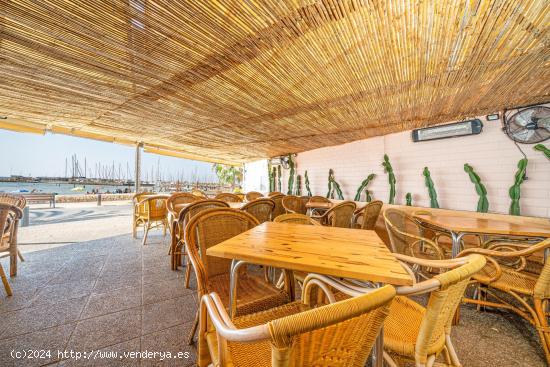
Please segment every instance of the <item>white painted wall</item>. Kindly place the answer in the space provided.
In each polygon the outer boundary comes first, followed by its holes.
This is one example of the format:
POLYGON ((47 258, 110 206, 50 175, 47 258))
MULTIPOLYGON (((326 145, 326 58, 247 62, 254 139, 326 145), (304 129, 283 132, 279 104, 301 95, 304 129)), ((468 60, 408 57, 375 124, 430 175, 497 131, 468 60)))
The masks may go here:
MULTIPOLYGON (((405 193, 412 192, 414 206, 429 206, 429 199, 422 172, 425 166, 429 167, 438 195, 439 204, 441 208, 476 211, 478 197, 473 186, 463 168, 464 162, 472 165, 486 187, 491 212, 508 213, 509 203, 508 189, 513 184, 517 162, 523 157, 514 144, 501 130, 501 121, 488 121, 483 117, 477 117, 484 122, 483 132, 479 135, 417 143, 412 143, 410 131, 403 132, 305 152, 298 154, 297 161, 298 174, 303 175, 307 169, 313 194, 326 195, 329 169, 334 169, 336 180, 341 186, 346 199, 353 199, 356 191, 362 180, 371 173, 378 175, 369 187, 375 198, 387 202, 389 190, 388 179, 381 165, 384 154, 388 154, 396 176, 396 204, 405 204, 405 193)), ((527 171, 528 180, 521 186, 522 197, 520 201, 522 215, 550 217, 550 161, 540 152, 533 151, 533 145, 520 145, 530 159, 527 171)), ((267 169, 259 173, 264 175, 264 182, 267 182, 267 169)))
POLYGON ((269 189, 269 181, 267 173, 268 167, 267 160, 261 160, 245 164, 244 173, 243 192, 257 191, 266 194, 269 189))

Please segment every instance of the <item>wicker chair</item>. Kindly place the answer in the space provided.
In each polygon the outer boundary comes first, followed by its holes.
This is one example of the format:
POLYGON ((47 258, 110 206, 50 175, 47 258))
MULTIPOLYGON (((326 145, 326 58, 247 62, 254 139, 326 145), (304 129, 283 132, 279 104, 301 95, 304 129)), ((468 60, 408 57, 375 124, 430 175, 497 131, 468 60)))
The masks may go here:
MULTIPOLYGON (((208 248, 235 236, 254 227, 260 223, 251 214, 238 210, 227 208, 208 209, 192 217, 187 225, 185 233, 185 244, 197 281, 198 299, 211 292, 218 293, 225 308, 229 306, 230 286, 230 260, 207 256, 205 252, 208 248)), ((237 316, 260 311, 281 305, 290 301, 290 295, 286 290, 282 290, 265 281, 263 277, 247 273, 244 266, 239 273, 235 297, 236 305, 231 305, 233 315, 237 316)), ((188 341, 191 342, 198 323, 198 314, 195 325, 188 341)))
POLYGON ((321 224, 317 221, 304 214, 284 214, 279 216, 273 220, 274 222, 285 223, 291 223, 309 225, 315 225, 320 226, 321 224))
POLYGON ((285 195, 281 192, 275 191, 271 192, 269 192, 267 196, 271 198, 271 197, 279 195, 285 195))
POLYGON ((217 195, 216 195, 215 199, 223 201, 230 203, 233 202, 238 203, 243 202, 242 198, 236 194, 228 193, 221 193, 217 195))
POLYGON ((170 225, 171 241, 169 255, 172 255, 172 269, 175 270, 178 268, 174 261, 179 256, 174 256, 173 251, 177 246, 178 242, 183 241, 183 235, 184 227, 179 225, 178 217, 181 210, 175 206, 183 204, 189 204, 201 200, 201 198, 189 193, 175 193, 170 196, 167 200, 168 217, 170 225))
POLYGON ((263 196, 264 195, 259 192, 251 191, 253 192, 248 192, 245 196, 245 200, 248 202, 250 202, 263 197, 263 196))
MULTIPOLYGON (((416 366, 434 367, 437 357, 444 355, 445 363, 437 365, 460 367, 461 365, 451 340, 451 330, 453 318, 471 278, 485 266, 486 260, 482 255, 471 255, 464 258, 439 261, 420 259, 398 254, 394 254, 412 275, 412 270, 404 263, 419 266, 447 269, 453 269, 441 273, 430 279, 410 286, 403 286, 396 289, 398 295, 390 307, 389 314, 384 323, 384 358, 389 366, 399 366, 398 361, 409 366, 408 362, 414 362, 416 366), (426 308, 406 296, 419 295, 430 293, 426 308)), ((330 303, 351 297, 355 297, 373 292, 373 288, 366 287, 359 282, 314 274, 309 274, 305 281, 305 285, 315 280, 336 289, 339 293, 325 292, 330 303)))
MULTIPOLYGON (((27 203, 25 197, 20 195, 16 195, 5 193, 0 193, 0 204, 5 204, 12 205, 18 208, 22 211, 25 209, 27 203)), ((10 235, 13 231, 13 240, 17 247, 17 239, 19 223, 19 219, 15 218, 18 217, 14 211, 10 211, 11 221, 11 226, 10 231, 4 235, 10 235)), ((21 253, 19 249, 17 249, 17 254, 19 259, 24 263, 25 260, 21 253)), ((15 266, 14 271, 15 269, 15 276, 17 267, 15 266)))
MULTIPOLYGON (((439 247, 437 243, 427 238, 421 236, 418 226, 416 221, 405 212, 398 209, 388 209, 384 211, 383 215, 390 241, 392 252, 415 257, 436 260, 441 260, 445 259, 445 251, 439 247)), ((423 267, 420 273, 422 275, 423 271, 432 272, 428 269, 423 267)), ((430 277, 432 275, 425 274, 423 275, 430 277)))
POLYGON ((550 261, 546 261, 538 274, 529 271, 530 257, 535 257, 550 248, 550 238, 535 245, 528 244, 524 245, 516 242, 508 243, 498 243, 487 249, 477 248, 470 248, 463 251, 458 255, 478 254, 485 255, 488 261, 487 265, 472 278, 478 283, 477 297, 473 299, 465 299, 466 302, 482 306, 506 309, 515 312, 535 326, 538 332, 548 364, 550 365, 550 329, 547 312, 550 299, 550 261), (502 293, 508 295, 508 297, 502 297, 502 293))
MULTIPOLYGON (((228 208, 229 204, 223 201, 214 199, 198 200, 190 204, 181 211, 180 211, 178 219, 178 228, 182 229, 181 236, 178 237, 178 242, 175 243, 171 252, 172 254, 172 269, 177 270, 178 266, 182 264, 185 259, 186 254, 185 241, 185 229, 190 219, 202 211, 214 208, 228 208)), ((189 288, 189 285, 191 268, 187 261, 186 266, 184 282, 186 288, 189 288)))
POLYGON ((275 207, 272 214, 272 219, 276 218, 280 215, 285 214, 286 212, 282 204, 282 201, 285 196, 286 195, 280 194, 278 195, 270 196, 269 198, 275 202, 275 207))
MULTIPOLYGON (((17 272, 17 255, 18 257, 17 244, 15 238, 15 234, 17 231, 17 223, 22 217, 22 212, 17 206, 6 204, 0 204, 0 253, 6 253, 0 257, 10 256, 10 276, 15 276, 17 272), (15 220, 16 224, 12 224, 15 220)), ((12 296, 12 291, 1 263, 0 264, 0 276, 6 292, 8 296, 12 296)))
POLYGON ((350 228, 352 223, 353 214, 356 208, 356 204, 351 201, 344 201, 334 206, 322 215, 318 219, 322 225, 336 227, 346 228, 350 228))
POLYGON ((374 230, 377 221, 383 205, 383 201, 374 201, 369 203, 365 206, 356 210, 354 213, 353 223, 353 228, 356 228, 368 230, 374 230))
POLYGON ((272 213, 275 207, 275 202, 268 198, 259 198, 250 202, 245 205, 240 209, 252 215, 257 219, 259 223, 264 223, 262 222, 271 221, 272 213))
POLYGON ((316 308, 312 295, 313 286, 320 282, 312 282, 303 289, 302 300, 261 312, 243 316, 230 320, 218 295, 214 293, 202 296, 200 312, 200 328, 198 352, 198 366, 205 367, 211 364, 215 366, 274 366, 279 367, 302 366, 335 366, 364 367, 368 357, 395 295, 395 289, 391 286, 385 286, 369 294, 316 308))
POLYGON ((282 198, 282 205, 286 212, 287 213, 303 214, 305 215, 307 211, 307 209, 304 202, 303 201, 300 197, 291 195, 287 195, 282 198))
POLYGON ((151 228, 162 226, 164 237, 166 234, 166 228, 169 226, 167 216, 168 213, 166 204, 167 200, 166 196, 155 195, 151 196, 135 196, 136 200, 141 197, 141 201, 135 203, 134 208, 133 237, 136 238, 137 227, 142 224, 144 228, 144 235, 142 243, 145 246, 148 234, 148 233, 151 228))
POLYGON ((203 191, 198 189, 193 189, 190 193, 200 198, 207 199, 209 198, 207 194, 203 191))

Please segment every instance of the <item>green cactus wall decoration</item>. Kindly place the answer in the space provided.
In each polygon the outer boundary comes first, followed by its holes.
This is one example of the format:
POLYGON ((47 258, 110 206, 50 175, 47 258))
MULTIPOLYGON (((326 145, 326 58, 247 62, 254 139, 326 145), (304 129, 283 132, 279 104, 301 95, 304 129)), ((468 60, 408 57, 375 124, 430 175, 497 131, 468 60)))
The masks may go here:
POLYGON ((268 171, 269 187, 269 191, 271 192, 275 191, 275 181, 274 177, 275 173, 274 166, 273 168, 271 162, 268 162, 268 171))
POLYGON ((270 190, 271 192, 276 191, 277 191, 276 186, 277 169, 276 167, 272 167, 272 173, 271 178, 272 180, 271 185, 272 183, 272 188, 270 190))
POLYGON ((538 144, 534 146, 534 150, 535 150, 542 152, 549 160, 550 158, 550 149, 545 146, 542 144, 538 144))
POLYGON ((288 154, 288 159, 290 171, 289 173, 288 184, 287 195, 293 195, 294 183, 295 167, 295 163, 293 159, 292 154, 288 154))
POLYGON ((343 200, 344 198, 341 189, 340 185, 335 181, 334 177, 334 173, 332 169, 329 169, 328 183, 328 187, 327 198, 334 198, 335 191, 339 199, 343 200))
POLYGON ((356 193, 354 200, 356 201, 360 201, 361 195, 363 191, 364 190, 365 190, 372 179, 374 179, 375 175, 376 174, 371 174, 367 176, 367 178, 363 180, 356 193))
POLYGON ((278 186, 278 190, 275 191, 283 192, 282 191, 282 184, 281 180, 282 172, 281 167, 279 164, 277 167, 277 176, 278 186))
POLYGON ((372 200, 371 192, 368 190, 365 191, 366 195, 366 202, 371 202, 372 200))
POLYGON ((396 192, 395 188, 396 180, 393 170, 393 169, 389 160, 389 158, 386 153, 384 156, 384 161, 382 164, 383 168, 384 166, 384 171, 388 174, 388 178, 390 186, 390 190, 388 203, 390 204, 394 204, 395 196, 396 192))
POLYGON ((526 177, 526 171, 528 160, 525 158, 519 161, 517 165, 518 169, 515 175, 515 180, 514 185, 510 187, 509 191, 509 195, 511 199, 511 204, 509 210, 509 214, 514 215, 520 215, 520 207, 519 203, 520 197, 520 187, 526 177))
POLYGON ((433 181, 431 178, 431 175, 429 170, 428 167, 424 167, 423 174, 425 178, 425 183, 428 189, 428 191, 430 199, 430 207, 433 208, 439 208, 438 200, 437 199, 437 195, 433 181))
POLYGON ((406 206, 412 206, 412 194, 409 192, 408 192, 405 197, 406 201, 406 206))
POLYGON ((297 175, 296 178, 296 186, 295 195, 300 196, 302 195, 301 175, 297 175))
POLYGON ((474 183, 476 192, 479 196, 477 207, 477 212, 486 213, 488 212, 489 204, 487 197, 487 191, 485 187, 481 182, 480 178, 473 169, 473 167, 466 163, 464 166, 464 170, 469 176, 472 183, 474 183))
POLYGON ((309 179, 308 174, 306 169, 304 176, 305 176, 305 185, 307 192, 307 196, 312 196, 312 192, 311 192, 309 179))

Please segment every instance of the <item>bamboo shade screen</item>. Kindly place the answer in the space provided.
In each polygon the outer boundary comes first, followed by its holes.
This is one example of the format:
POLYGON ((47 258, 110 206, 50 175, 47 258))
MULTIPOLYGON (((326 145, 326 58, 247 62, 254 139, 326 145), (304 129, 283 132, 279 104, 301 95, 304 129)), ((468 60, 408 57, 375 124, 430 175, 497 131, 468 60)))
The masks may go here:
POLYGON ((128 144, 142 142, 150 149, 191 158, 235 163, 317 148, 497 111, 503 108, 549 101, 550 86, 549 47, 550 2, 546 0, 448 0, 426 1, 401 0, 373 1, 347 0, 233 0, 221 1, 125 0, 66 1, 0 0, 0 117, 0 128, 40 133, 44 130, 128 144))

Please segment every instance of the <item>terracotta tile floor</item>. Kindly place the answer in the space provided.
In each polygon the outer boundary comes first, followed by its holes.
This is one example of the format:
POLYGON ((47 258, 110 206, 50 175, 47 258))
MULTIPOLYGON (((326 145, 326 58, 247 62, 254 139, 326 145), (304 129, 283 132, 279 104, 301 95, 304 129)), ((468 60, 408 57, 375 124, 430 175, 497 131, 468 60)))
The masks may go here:
MULTIPOLYGON (((190 290, 183 287, 183 271, 170 271, 167 240, 153 232, 147 246, 141 246, 140 241, 131 239, 130 234, 62 246, 26 254, 26 261, 20 264, 18 276, 11 279, 15 296, 8 298, 0 290, 0 366, 54 365, 63 366, 154 366, 161 365, 186 366, 195 364, 195 349, 186 345, 186 339, 194 317, 196 301, 195 284, 190 290), (57 355, 57 350, 72 350, 76 351, 129 352, 145 351, 154 352, 189 352, 189 359, 116 359, 76 360, 57 355), (15 360, 10 357, 11 349, 52 350, 51 358, 15 360)), ((545 366, 544 356, 533 328, 528 323, 509 313, 480 313, 470 307, 463 306, 461 324, 453 329, 453 339, 463 366, 545 366)), ((4 268, 9 269, 4 259, 4 268)))

